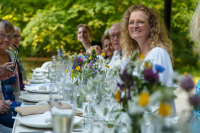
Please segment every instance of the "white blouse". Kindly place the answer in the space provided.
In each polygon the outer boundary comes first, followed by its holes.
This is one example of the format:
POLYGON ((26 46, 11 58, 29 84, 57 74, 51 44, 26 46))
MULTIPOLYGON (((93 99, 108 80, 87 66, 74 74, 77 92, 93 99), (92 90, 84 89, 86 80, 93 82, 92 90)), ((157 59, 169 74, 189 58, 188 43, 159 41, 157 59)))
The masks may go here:
MULTIPOLYGON (((153 69, 155 65, 159 65, 165 68, 165 71, 163 73, 159 73, 159 80, 163 83, 170 87, 172 86, 173 69, 172 66, 171 60, 169 55, 167 51, 164 49, 160 47, 156 47, 152 49, 145 58, 144 61, 144 62, 148 61, 151 61, 149 62, 153 63, 153 69)), ((141 67, 142 70, 144 67, 144 63, 143 63, 141 67)))

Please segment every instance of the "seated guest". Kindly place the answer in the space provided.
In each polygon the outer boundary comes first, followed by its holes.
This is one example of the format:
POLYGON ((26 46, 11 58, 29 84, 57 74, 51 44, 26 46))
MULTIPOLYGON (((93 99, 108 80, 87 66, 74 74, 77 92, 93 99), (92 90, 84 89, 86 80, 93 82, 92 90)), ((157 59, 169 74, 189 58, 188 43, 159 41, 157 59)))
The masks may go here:
MULTIPOLYGON (((6 20, 2 20, 1 18, 0 23, 0 48, 3 49, 4 53, 3 52, 2 59, 4 60, 1 60, 0 65, 2 65, 5 63, 10 62, 14 62, 15 57, 13 53, 11 51, 7 50, 12 43, 13 43, 14 29, 13 25, 8 21, 6 20)), ((19 83, 19 79, 17 69, 17 65, 15 69, 16 74, 13 76, 5 80, 1 81, 1 85, 3 96, 0 100, 10 100, 11 105, 10 105, 12 113, 14 113, 16 116, 16 112, 14 110, 15 107, 20 106, 21 103, 15 102, 18 101, 20 93, 19 83)))
POLYGON ((108 64, 111 68, 115 63, 115 62, 121 58, 121 53, 120 38, 120 23, 117 23, 113 24, 110 28, 110 34, 109 32, 110 36, 110 40, 112 45, 112 47, 115 51, 114 52, 111 60, 109 64, 108 64))
POLYGON ((102 38, 103 48, 102 52, 105 53, 105 58, 107 58, 111 59, 113 55, 114 50, 111 43, 109 33, 105 33, 107 34, 104 34, 102 38))
MULTIPOLYGON (((140 55, 144 56, 144 60, 145 61, 141 64, 140 69, 144 69, 144 62, 148 61, 150 61, 153 65, 153 69, 155 65, 160 65, 166 69, 163 73, 159 73, 159 80, 163 83, 170 87, 171 85, 172 87, 172 79, 173 73, 172 62, 173 58, 172 53, 172 44, 168 36, 167 31, 164 25, 164 24, 156 13, 151 9, 143 5, 134 5, 130 7, 129 7, 124 14, 122 21, 121 30, 121 37, 120 42, 122 49, 122 53, 123 57, 130 58, 134 51, 139 51, 140 55)), ((144 125, 145 130, 143 131, 146 132, 153 133, 154 130, 150 119, 146 119, 146 123, 149 123, 144 125)), ((168 102, 171 102, 171 115, 174 116, 176 115, 174 100, 172 98, 172 100, 168 102)), ((155 106, 150 106, 151 109, 151 107, 155 108, 159 108, 157 104, 153 105, 155 106)), ((132 73, 136 75, 137 75, 137 71, 132 73)))
MULTIPOLYGON (((29 84, 27 80, 26 73, 23 66, 21 61, 19 57, 19 55, 17 61, 18 70, 19 78, 20 86, 20 90, 24 90, 24 84, 29 84)), ((20 36, 21 32, 20 29, 18 27, 14 26, 15 31, 14 36, 14 43, 18 49, 19 47, 20 42, 21 38, 21 34, 20 36)), ((11 46, 11 47, 15 55, 15 52, 14 52, 16 48, 12 45, 11 46)))
MULTIPOLYGON (((8 113, 9 111, 10 113, 10 104, 6 102, 4 101, 6 100, 0 100, 0 131, 4 133, 10 133, 12 132, 12 128, 14 123, 14 119, 12 119, 12 114, 8 113)), ((7 69, 8 67, 11 68, 13 67, 13 63, 11 62, 7 62, 9 63, 6 63, 2 65, 0 65, 0 84, 2 80, 5 80, 15 75, 15 73, 10 71, 7 69)), ((0 51, 0 55, 3 55, 3 52, 1 48, 0 51)), ((4 99, 2 97, 2 93, 0 92, 0 99, 4 99)), ((0 90, 1 90, 1 84, 0 86, 0 90)))
MULTIPOLYGON (((162 73, 160 73, 159 77, 160 81, 164 83, 169 86, 173 85, 172 84, 172 80, 171 77, 173 73, 172 62, 173 58, 172 53, 172 44, 168 36, 167 30, 166 29, 163 22, 162 24, 159 17, 152 9, 150 9, 142 5, 134 5, 127 9, 127 10, 124 15, 121 30, 121 36, 120 45, 121 43, 123 57, 129 58, 135 50, 139 50, 140 54, 145 56, 144 57, 144 61, 151 61, 155 66, 155 64, 163 66, 166 70, 162 73)), ((141 68, 144 66, 143 64, 141 68)))
POLYGON ((85 52, 89 50, 91 46, 95 46, 96 45, 100 46, 101 49, 102 47, 102 46, 101 42, 99 42, 91 41, 92 33, 91 29, 85 24, 80 24, 77 26, 77 30, 76 32, 78 40, 81 42, 85 50, 84 50, 85 52))
MULTIPOLYGON (((192 18, 190 25, 190 35, 193 40, 197 42, 198 42, 198 46, 200 43, 200 1, 196 8, 195 12, 192 18)), ((200 105, 196 105, 198 106, 195 106, 192 112, 192 113, 195 119, 196 118, 198 120, 200 120, 200 105)), ((195 93, 196 95, 200 95, 200 80, 199 80, 196 86, 195 93)))

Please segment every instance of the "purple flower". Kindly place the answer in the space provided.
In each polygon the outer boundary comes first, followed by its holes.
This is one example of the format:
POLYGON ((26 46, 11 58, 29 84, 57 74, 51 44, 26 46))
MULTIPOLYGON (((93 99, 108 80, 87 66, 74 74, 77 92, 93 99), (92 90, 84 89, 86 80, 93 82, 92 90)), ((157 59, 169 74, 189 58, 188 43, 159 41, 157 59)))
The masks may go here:
POLYGON ((189 75, 186 75, 180 82, 180 87, 186 90, 187 91, 191 91, 194 87, 194 83, 189 75))
POLYGON ((84 62, 83 58, 80 56, 77 58, 78 63, 79 62, 84 62))
POLYGON ((130 87, 134 85, 134 83, 133 75, 132 74, 128 74, 126 68, 120 76, 121 81, 123 82, 126 88, 132 88, 130 87))
POLYGON ((153 68, 148 68, 144 70, 144 79, 149 82, 153 83, 158 82, 159 78, 158 73, 154 73, 152 69, 153 68))
POLYGON ((117 86, 121 89, 125 88, 124 87, 124 84, 117 83, 117 86))
POLYGON ((155 69, 156 71, 161 73, 165 71, 165 68, 159 65, 155 65, 155 69))
POLYGON ((198 95, 194 95, 190 97, 189 96, 189 101, 191 105, 196 106, 200 104, 200 96, 198 95))
POLYGON ((93 65, 91 61, 88 65, 89 68, 92 68, 93 65))

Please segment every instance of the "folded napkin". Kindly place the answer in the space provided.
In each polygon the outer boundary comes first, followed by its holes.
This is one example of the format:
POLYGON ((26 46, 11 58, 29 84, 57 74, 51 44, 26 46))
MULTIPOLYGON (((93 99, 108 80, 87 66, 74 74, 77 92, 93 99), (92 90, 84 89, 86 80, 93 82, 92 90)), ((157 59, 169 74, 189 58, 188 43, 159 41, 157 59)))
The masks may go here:
POLYGON ((45 112, 50 110, 50 106, 48 105, 37 105, 33 106, 21 107, 16 107, 15 110, 18 114, 19 112, 19 115, 24 116, 37 114, 41 114, 45 112))
MULTIPOLYGON (((20 107, 16 107, 15 110, 18 114, 19 113, 20 116, 24 116, 37 114, 41 114, 47 112, 45 111, 50 111, 50 106, 48 105, 36 105, 34 106, 20 107)), ((68 105, 64 104, 66 105, 58 105, 60 109, 61 106, 62 108, 65 107, 65 108, 67 107, 72 108, 70 107, 72 106, 68 105)), ((78 116, 82 115, 82 112, 78 110, 76 110, 76 115, 78 116)))

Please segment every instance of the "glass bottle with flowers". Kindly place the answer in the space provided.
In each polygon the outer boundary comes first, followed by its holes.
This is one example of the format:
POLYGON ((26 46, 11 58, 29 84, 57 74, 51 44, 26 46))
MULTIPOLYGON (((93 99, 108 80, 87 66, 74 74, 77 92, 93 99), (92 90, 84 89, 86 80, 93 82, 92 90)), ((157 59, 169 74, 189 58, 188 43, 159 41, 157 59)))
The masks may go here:
MULTIPOLYGON (((153 113, 157 111, 160 116, 165 117, 171 114, 171 111, 170 100, 174 98, 176 96, 172 93, 174 89, 168 87, 164 84, 159 81, 159 75, 157 74, 164 72, 165 69, 162 66, 158 65, 153 66, 150 62, 143 62, 142 58, 141 60, 137 60, 139 54, 137 50, 136 52, 134 52, 129 62, 126 67, 123 71, 120 76, 120 79, 117 85, 119 88, 115 96, 116 101, 121 105, 121 109, 120 110, 121 112, 125 112, 128 114, 130 122, 128 132, 141 133, 141 127, 142 125, 145 129, 146 128, 144 132, 148 131, 148 129, 152 128, 153 124, 145 127, 145 121, 147 121, 147 123, 151 123, 153 121, 149 120, 145 120, 145 114, 148 112, 154 117, 157 113, 153 113), (140 67, 142 63, 144 63, 144 70, 140 69, 140 67)), ((153 132, 158 129, 155 128, 157 127, 153 127, 153 130, 150 131, 153 132)))

